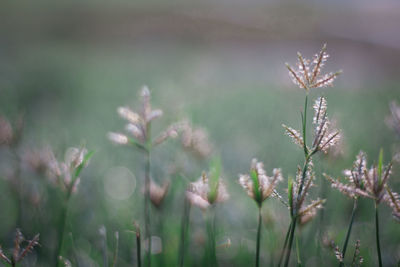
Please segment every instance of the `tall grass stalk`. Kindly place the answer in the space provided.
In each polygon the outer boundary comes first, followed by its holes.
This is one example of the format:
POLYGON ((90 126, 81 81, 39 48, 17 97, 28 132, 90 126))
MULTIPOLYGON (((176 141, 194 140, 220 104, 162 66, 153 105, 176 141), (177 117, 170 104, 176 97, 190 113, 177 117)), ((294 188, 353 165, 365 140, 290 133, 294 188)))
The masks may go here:
POLYGON ((257 238, 256 255, 256 267, 259 267, 260 250, 261 232, 262 220, 261 207, 262 206, 259 206, 259 210, 257 234, 257 238))
MULTIPOLYGON (((152 247, 150 228, 150 178, 151 158, 150 151, 150 147, 147 147, 145 154, 145 201, 144 206, 145 228, 145 238, 148 242, 148 246, 146 254, 146 266, 151 266, 151 245, 152 247)), ((151 144, 149 140, 147 144, 151 144)))
POLYGON ((141 238, 140 229, 138 225, 136 225, 136 250, 137 256, 136 254, 137 262, 137 266, 140 267, 141 267, 141 238))
POLYGON ((178 266, 183 267, 184 265, 185 256, 186 248, 187 244, 185 244, 187 239, 189 224, 190 211, 191 207, 190 203, 186 197, 185 196, 183 213, 181 223, 181 229, 180 238, 179 253, 178 266))
MULTIPOLYGON (((342 252, 342 256, 344 260, 345 256, 349 239, 352 229, 353 221, 354 223, 355 214, 357 207, 357 198, 355 198, 352 212, 350 221, 347 232, 345 241, 343 247, 342 252)), ((344 261, 340 262, 339 267, 343 267, 344 265, 344 261)))
POLYGON ((207 220, 206 224, 207 224, 208 243, 207 252, 207 258, 209 266, 213 266, 214 267, 218 266, 217 262, 216 253, 215 229, 215 206, 213 205, 208 209, 207 220))
POLYGON ((297 266, 300 267, 302 266, 300 253, 299 242, 299 238, 300 237, 296 236, 296 246, 297 262, 297 266))
POLYGON ((292 225, 292 220, 287 231, 284 243, 284 246, 281 252, 279 260, 278 266, 281 266, 282 261, 286 251, 289 237, 291 231, 292 225))
POLYGON ((379 267, 382 267, 382 260, 381 255, 380 242, 379 225, 378 207, 378 203, 375 203, 375 217, 376 235, 376 239, 377 251, 378 255, 379 267))
POLYGON ((63 204, 62 211, 60 219, 60 225, 58 233, 59 240, 56 251, 57 254, 54 256, 56 256, 55 263, 56 261, 58 267, 61 267, 63 264, 61 260, 58 259, 61 255, 63 251, 64 236, 65 232, 66 224, 68 213, 70 199, 72 195, 73 187, 72 185, 71 187, 69 187, 63 204))
MULTIPOLYGON (((304 115, 302 115, 302 123, 303 137, 303 141, 304 147, 303 145, 305 160, 302 172, 302 177, 300 185, 296 203, 300 203, 299 202, 303 188, 307 170, 309 162, 311 159, 312 154, 316 152, 316 150, 311 153, 309 153, 306 145, 306 131, 307 115, 308 97, 308 93, 305 98, 304 111, 304 115)), ((287 267, 289 263, 290 259, 291 253, 294 237, 297 221, 297 216, 298 208, 300 207, 294 207, 294 212, 292 215, 292 219, 290 227, 289 225, 290 231, 289 240, 286 257, 285 264, 284 266, 287 267)))

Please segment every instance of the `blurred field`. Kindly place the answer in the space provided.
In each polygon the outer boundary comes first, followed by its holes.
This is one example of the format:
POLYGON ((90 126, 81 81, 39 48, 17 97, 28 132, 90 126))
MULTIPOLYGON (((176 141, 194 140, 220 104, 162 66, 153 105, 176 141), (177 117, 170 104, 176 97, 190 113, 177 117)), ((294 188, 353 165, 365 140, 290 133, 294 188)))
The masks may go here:
MULTIPOLYGON (((223 163, 224 175, 232 199, 217 208, 218 244, 230 237, 232 246, 217 250, 220 266, 241 266, 252 264, 254 256, 257 209, 237 183, 238 173, 247 173, 252 157, 265 161, 267 172, 280 166, 285 177, 295 174, 297 164, 302 164, 302 152, 283 134, 282 122, 300 129, 300 113, 304 99, 304 92, 292 85, 284 63, 295 63, 297 50, 309 58, 327 41, 331 57, 326 67, 328 71, 343 70, 334 87, 311 92, 312 100, 321 94, 328 97, 328 115, 335 120, 344 137, 343 153, 336 157, 320 157, 315 162, 318 187, 313 191, 317 194, 322 191, 328 201, 322 214, 302 230, 302 256, 305 266, 319 266, 321 258, 328 267, 336 263, 334 253, 327 249, 318 250, 315 227, 322 221, 321 235, 329 233, 341 246, 345 235, 353 202, 335 191, 320 176, 323 171, 337 177, 344 168, 349 168, 360 149, 369 154, 369 165, 377 161, 380 147, 384 149, 386 162, 390 159, 400 141, 395 132, 387 127, 384 120, 390 113, 389 104, 393 99, 400 103, 400 43, 396 28, 400 17, 398 5, 395 1, 368 8, 359 4, 335 3, 314 4, 310 1, 296 4, 291 1, 264 3, 253 1, 230 6, 226 1, 193 5, 183 2, 160 3, 94 2, 59 4, 41 1, 36 4, 6 1, 0 5, 0 113, 12 120, 21 112, 26 116, 22 147, 40 147, 49 143, 61 159, 66 148, 83 144, 96 152, 88 168, 84 170, 79 191, 72 199, 67 227, 72 234, 66 242, 79 266, 102 266, 102 241, 99 231, 101 225, 106 225, 110 256, 114 247, 113 232, 120 231, 120 252, 118 266, 132 266, 135 262, 135 247, 132 220, 142 221, 143 162, 140 152, 114 146, 106 138, 107 132, 122 130, 123 124, 115 109, 122 105, 138 106, 138 92, 144 83, 151 88, 154 106, 164 110, 165 116, 155 126, 156 130, 187 116, 196 124, 206 128, 223 163), (136 185, 131 193, 122 185, 112 184, 108 175, 115 166, 126 166, 135 177, 136 185)), ((28 237, 41 233, 41 247, 21 266, 51 266, 60 206, 60 195, 41 177, 35 176, 28 168, 22 168, 23 191, 32 192, 40 198, 36 205, 27 197, 20 211, 6 180, 0 178, 0 243, 3 248, 11 247, 18 213, 22 214, 20 227, 28 237)), ((187 182, 196 180, 208 164, 183 153, 175 140, 154 151, 152 171, 155 180, 171 179, 172 185, 160 217, 154 210, 153 235, 164 235, 162 256, 154 255, 156 264, 163 258, 165 266, 176 266, 184 190, 187 182), (189 166, 184 176, 168 176, 168 170, 183 159, 189 166)), ((262 210, 265 216, 261 255, 264 265, 276 263, 289 220, 285 207, 272 198, 262 210)), ((365 259, 365 266, 376 266, 372 201, 362 199, 350 243, 361 238, 361 253, 365 259)), ((381 227, 382 249, 385 266, 394 266, 400 259, 400 226, 393 221, 388 207, 381 205, 381 227)), ((205 231, 201 210, 192 208, 187 266, 205 266, 202 260, 205 231)), ((0 177, 4 177, 13 161, 8 150, 0 148, 0 177)), ((400 191, 399 167, 396 163, 390 183, 394 191, 400 191)), ((286 181, 279 186, 283 195, 286 181)))

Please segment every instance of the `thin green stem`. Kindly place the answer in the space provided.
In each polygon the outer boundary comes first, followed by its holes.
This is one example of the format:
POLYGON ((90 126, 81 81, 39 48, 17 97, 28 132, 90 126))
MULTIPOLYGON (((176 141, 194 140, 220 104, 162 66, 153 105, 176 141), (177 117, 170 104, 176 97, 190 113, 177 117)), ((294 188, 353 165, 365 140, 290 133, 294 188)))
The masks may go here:
MULTIPOLYGON (((353 221, 354 223, 355 214, 357 207, 357 198, 355 198, 352 212, 350 222, 348 228, 348 229, 342 251, 342 255, 343 259, 344 259, 346 252, 350 235, 352 229, 353 221)), ((339 267, 343 267, 344 265, 343 260, 341 263, 340 261, 339 267)))
POLYGON ((286 251, 288 241, 292 226, 292 222, 293 222, 292 220, 288 228, 285 239, 283 248, 281 252, 281 254, 279 260, 278 267, 280 267, 283 259, 283 257, 286 251))
POLYGON ((214 206, 211 206, 208 211, 207 225, 208 239, 208 262, 209 266, 213 266, 214 267, 218 265, 217 263, 216 254, 215 235, 215 219, 214 206))
POLYGON ((256 267, 259 267, 260 250, 261 232, 262 220, 261 207, 260 205, 259 210, 258 222, 257 239, 256 256, 256 267))
POLYGON ((300 237, 296 236, 296 246, 297 262, 297 266, 300 267, 302 266, 301 261, 300 251, 299 244, 299 238, 300 237))
POLYGON ((292 225, 289 238, 289 245, 287 249, 286 259, 285 262, 284 266, 287 267, 289 264, 291 253, 292 247, 294 236, 296 225, 297 218, 295 217, 293 217, 292 220, 292 225))
POLYGON ((186 249, 185 243, 187 236, 189 224, 190 209, 191 207, 190 203, 185 196, 184 204, 184 208, 181 223, 181 232, 179 250, 179 255, 178 266, 183 267, 184 263, 184 257, 186 249))
POLYGON ((145 168, 145 201, 144 206, 145 228, 145 238, 148 242, 148 246, 146 254, 146 266, 151 266, 151 244, 150 221, 150 170, 151 166, 150 164, 151 160, 150 153, 150 149, 148 149, 147 151, 146 149, 146 154, 145 159, 146 157, 145 168))
POLYGON ((136 244, 137 250, 136 248, 137 254, 137 266, 140 267, 141 267, 141 242, 140 231, 138 228, 136 231, 136 244))
POLYGON ((67 217, 68 215, 69 201, 71 197, 73 188, 73 183, 71 183, 71 185, 68 189, 67 195, 64 202, 62 213, 60 219, 61 226, 59 229, 58 238, 59 236, 58 245, 56 251, 57 252, 55 261, 56 261, 58 267, 62 266, 62 261, 59 260, 59 256, 61 256, 63 250, 64 236, 66 225, 67 217))
POLYGON ((287 254, 284 267, 287 267, 289 263, 294 238, 295 230, 297 222, 297 218, 299 207, 300 209, 299 205, 302 195, 302 191, 303 189, 306 176, 308 165, 311 159, 311 157, 314 153, 314 151, 310 154, 307 147, 306 142, 306 132, 307 116, 308 94, 307 94, 305 99, 304 110, 304 116, 302 122, 303 134, 304 152, 305 160, 302 172, 302 176, 301 181, 298 192, 294 192, 294 194, 297 194, 297 198, 295 203, 293 204, 294 208, 293 207, 292 222, 292 227, 290 232, 288 248, 287 249, 287 254))
POLYGON ((375 217, 376 235, 376 240, 378 256, 379 263, 379 267, 382 267, 382 261, 380 245, 379 230, 379 222, 378 209, 378 205, 379 204, 375 203, 375 217))

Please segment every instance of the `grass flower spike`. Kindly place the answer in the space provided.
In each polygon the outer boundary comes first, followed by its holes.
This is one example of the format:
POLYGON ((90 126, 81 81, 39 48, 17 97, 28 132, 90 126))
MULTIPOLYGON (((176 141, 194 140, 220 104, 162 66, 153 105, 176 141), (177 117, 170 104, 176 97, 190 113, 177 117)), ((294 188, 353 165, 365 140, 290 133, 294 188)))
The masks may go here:
POLYGON ((11 257, 6 256, 0 245, 0 259, 9 264, 12 266, 16 266, 16 264, 20 262, 26 257, 28 253, 32 252, 35 247, 40 245, 39 244, 39 234, 35 235, 33 239, 31 240, 26 240, 23 235, 19 229, 18 230, 17 228, 16 233, 14 240, 14 245, 13 252, 11 257), (21 246, 24 241, 28 244, 23 249, 21 246))
POLYGON ((388 194, 385 198, 385 202, 392 208, 392 214, 395 220, 400 223, 400 197, 398 193, 394 192, 392 192, 390 188, 387 185, 386 188, 388 194))
POLYGON ((366 190, 365 186, 367 167, 366 155, 364 152, 360 151, 353 165, 353 169, 349 170, 344 170, 343 173, 347 182, 348 183, 343 183, 338 179, 336 180, 324 173, 324 175, 331 183, 333 188, 338 190, 345 195, 351 198, 355 199, 360 196, 367 197, 371 197, 366 190))
POLYGON ((254 199, 260 207, 265 200, 272 195, 274 195, 276 185, 283 180, 282 174, 280 169, 273 169, 273 176, 269 177, 264 169, 264 164, 256 159, 253 159, 251 163, 250 174, 240 175, 239 180, 240 184, 250 197, 254 199))
POLYGON ((199 207, 204 210, 210 206, 214 204, 219 202, 223 202, 229 199, 229 195, 226 188, 225 184, 220 180, 216 183, 210 182, 210 175, 203 172, 201 176, 198 181, 191 183, 187 192, 186 191, 186 195, 190 202, 194 205, 199 207))
POLYGON ((293 142, 305 150, 307 154, 312 155, 319 151, 327 153, 330 148, 334 146, 338 143, 340 139, 340 135, 339 131, 335 129, 331 129, 329 120, 327 116, 327 100, 323 97, 318 97, 313 105, 314 111, 314 115, 313 119, 314 131, 312 146, 308 147, 304 142, 304 136, 298 131, 294 129, 283 124, 285 130, 287 135, 293 140, 293 142))
POLYGON ((313 60, 309 60, 305 58, 298 52, 298 57, 297 70, 296 70, 286 63, 287 69, 288 67, 290 77, 291 77, 294 84, 304 89, 308 92, 312 88, 318 88, 323 87, 332 86, 333 82, 336 78, 341 72, 340 71, 333 73, 321 74, 322 69, 329 56, 326 52, 326 44, 324 44, 320 52, 314 56, 313 60))

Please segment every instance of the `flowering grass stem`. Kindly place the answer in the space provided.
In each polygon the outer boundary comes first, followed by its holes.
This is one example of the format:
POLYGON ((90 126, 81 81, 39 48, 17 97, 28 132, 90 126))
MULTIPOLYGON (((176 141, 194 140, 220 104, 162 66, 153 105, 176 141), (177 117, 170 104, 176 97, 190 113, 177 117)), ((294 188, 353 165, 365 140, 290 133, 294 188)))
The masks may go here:
POLYGON ((287 267, 289 264, 291 253, 294 237, 297 221, 297 213, 299 212, 299 208, 297 203, 299 203, 301 198, 307 171, 309 162, 310 162, 312 154, 314 154, 316 150, 310 153, 309 152, 306 143, 306 131, 307 117, 308 95, 306 95, 305 99, 304 110, 304 114, 302 117, 303 142, 305 160, 302 172, 302 176, 298 193, 297 194, 297 200, 294 204, 293 210, 291 215, 292 219, 291 225, 289 226, 290 230, 289 240, 286 257, 285 264, 284 266, 287 267))
POLYGON ((148 148, 145 153, 146 154, 145 159, 146 160, 145 165, 145 201, 144 206, 145 228, 145 239, 147 240, 148 244, 146 255, 146 266, 151 266, 151 246, 152 246, 150 230, 150 179, 151 157, 150 153, 150 149, 148 148))
POLYGON ((297 262, 297 266, 300 267, 302 266, 300 253, 299 242, 299 238, 300 237, 296 236, 296 246, 297 262))
POLYGON ((376 235, 376 239, 377 251, 378 255, 379 267, 382 267, 382 263, 381 252, 380 245, 379 228, 379 222, 378 209, 378 205, 379 204, 375 203, 375 217, 376 235))
POLYGON ((184 207, 181 224, 181 233, 180 238, 179 253, 178 266, 183 267, 184 265, 184 258, 186 249, 186 245, 185 245, 187 237, 189 224, 190 210, 191 206, 190 203, 186 197, 185 198, 184 203, 184 207))
MULTIPOLYGON (((351 231, 352 231, 352 226, 354 221, 356 209, 357 209, 357 198, 355 198, 352 212, 350 221, 347 232, 345 241, 343 247, 342 252, 342 256, 344 259, 346 252, 348 243, 351 231)), ((344 261, 340 262, 339 267, 343 267, 344 265, 344 261)))
POLYGON ((256 256, 256 267, 259 267, 260 250, 261 232, 262 220, 261 207, 260 205, 259 209, 258 224, 257 235, 257 239, 256 256))
POLYGON ((285 254, 288 242, 289 236, 291 231, 292 225, 292 220, 287 231, 284 243, 284 246, 281 252, 281 254, 279 260, 278 267, 280 267, 283 259, 284 254, 285 254))
POLYGON ((68 189, 66 197, 64 201, 63 207, 60 219, 61 226, 60 226, 58 234, 59 240, 58 245, 56 251, 57 252, 55 261, 57 264, 57 266, 61 267, 63 263, 62 262, 59 258, 61 255, 63 251, 64 236, 65 232, 67 217, 68 215, 69 203, 72 193, 73 188, 72 186, 68 189))
POLYGON ((209 266, 214 266, 212 267, 218 266, 217 261, 216 254, 215 233, 215 206, 211 206, 209 210, 208 211, 207 225, 208 241, 208 262, 209 266))

